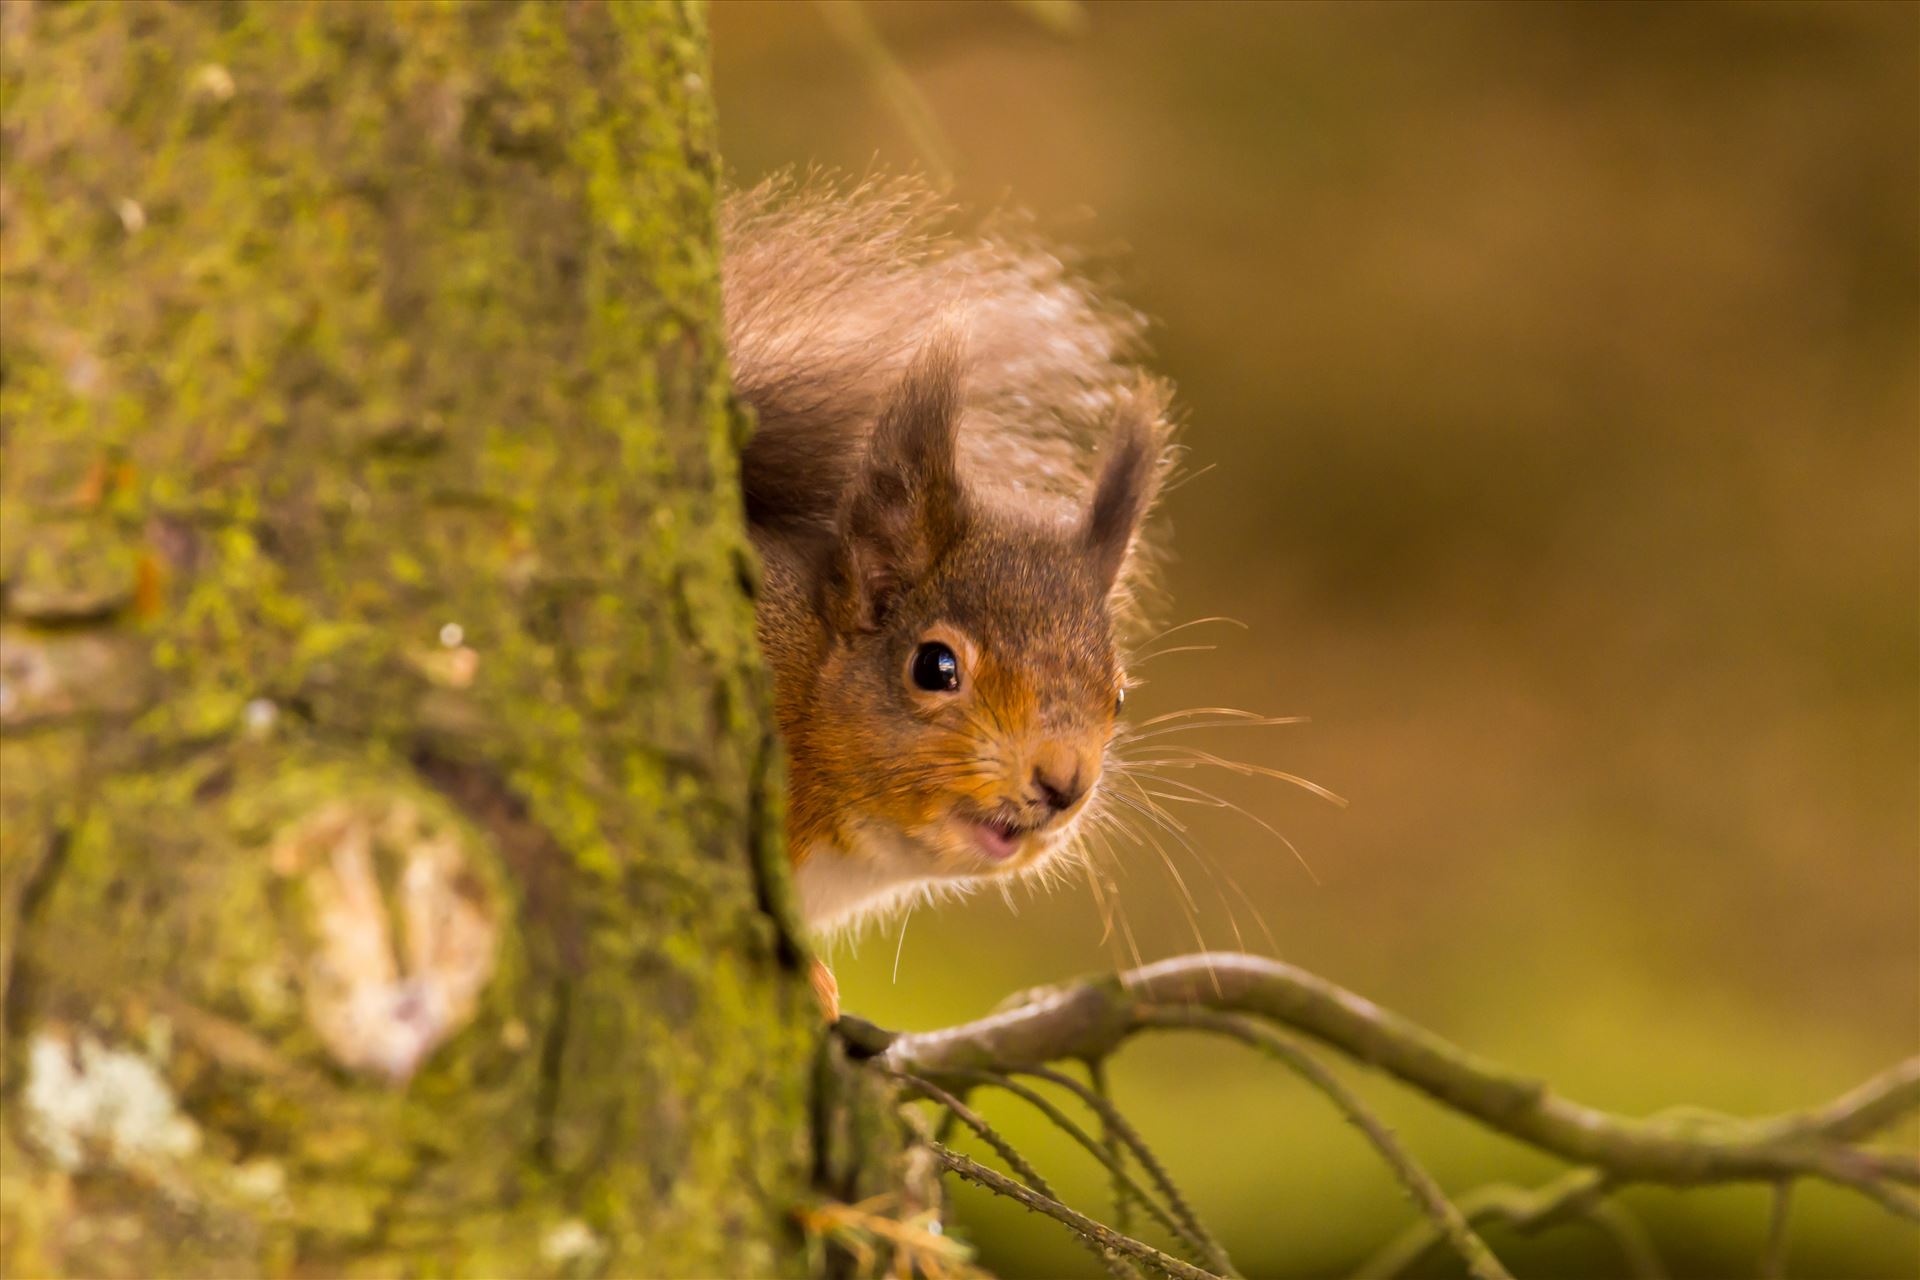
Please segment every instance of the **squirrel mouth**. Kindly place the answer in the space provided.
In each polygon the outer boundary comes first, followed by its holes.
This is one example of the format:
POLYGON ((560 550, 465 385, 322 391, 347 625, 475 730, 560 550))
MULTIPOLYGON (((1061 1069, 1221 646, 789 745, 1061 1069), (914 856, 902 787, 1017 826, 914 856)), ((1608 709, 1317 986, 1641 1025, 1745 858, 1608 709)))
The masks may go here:
POLYGON ((965 816, 962 821, 974 843, 981 853, 993 861, 1004 861, 1014 856, 1024 838, 1033 828, 1002 812, 987 817, 965 816))

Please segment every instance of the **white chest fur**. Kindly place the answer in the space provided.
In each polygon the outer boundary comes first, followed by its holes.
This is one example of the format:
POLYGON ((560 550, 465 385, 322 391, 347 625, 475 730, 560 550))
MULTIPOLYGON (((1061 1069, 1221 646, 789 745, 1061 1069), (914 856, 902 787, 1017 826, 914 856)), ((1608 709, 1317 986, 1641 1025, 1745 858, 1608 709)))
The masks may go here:
POLYGON ((935 889, 957 887, 954 881, 932 877, 926 855, 897 833, 862 832, 852 853, 817 844, 800 864, 795 874, 803 915, 810 928, 825 936, 848 932, 862 924, 908 906, 935 889))

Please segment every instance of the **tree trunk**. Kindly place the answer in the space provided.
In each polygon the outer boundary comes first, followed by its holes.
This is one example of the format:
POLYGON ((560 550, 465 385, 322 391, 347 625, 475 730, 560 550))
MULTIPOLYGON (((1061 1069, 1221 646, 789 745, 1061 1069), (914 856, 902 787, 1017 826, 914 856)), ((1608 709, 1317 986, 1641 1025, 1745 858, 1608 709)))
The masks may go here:
POLYGON ((7 1274, 783 1274, 804 1269, 794 1211, 822 1175, 812 1133, 822 1036, 800 970, 779 836, 782 786, 752 629, 751 582, 718 317, 712 112, 701 14, 673 3, 50 5, 4 5, 4 169, 0 171, 0 448, 4 448, 0 966, 7 1035, 0 1267, 7 1274))

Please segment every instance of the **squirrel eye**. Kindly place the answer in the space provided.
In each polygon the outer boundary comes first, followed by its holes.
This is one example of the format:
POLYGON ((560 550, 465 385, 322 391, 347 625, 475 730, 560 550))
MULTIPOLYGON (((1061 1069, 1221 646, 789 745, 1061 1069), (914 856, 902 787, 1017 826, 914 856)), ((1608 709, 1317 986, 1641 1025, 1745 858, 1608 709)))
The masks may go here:
POLYGON ((910 670, 912 680, 918 688, 931 692, 952 692, 958 690, 960 682, 960 664, 952 648, 935 640, 920 645, 914 657, 910 670))
POLYGON ((1118 715, 1123 711, 1126 701, 1126 692, 1125 688, 1121 688, 1116 695, 1114 707, 1115 714, 1118 715))

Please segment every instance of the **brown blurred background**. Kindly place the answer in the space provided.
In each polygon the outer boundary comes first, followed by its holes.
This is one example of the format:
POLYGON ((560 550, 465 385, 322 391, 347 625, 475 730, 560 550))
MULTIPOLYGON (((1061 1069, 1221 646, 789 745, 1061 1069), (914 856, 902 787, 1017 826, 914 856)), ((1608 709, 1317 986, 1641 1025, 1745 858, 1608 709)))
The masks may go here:
MULTIPOLYGON (((1275 781, 1194 777, 1287 834, 1319 880, 1256 823, 1222 810, 1186 809, 1197 854, 1168 846, 1198 905, 1191 920, 1158 853, 1130 848, 1114 873, 1141 954, 1243 944, 1311 968, 1596 1105, 1639 1113, 1683 1102, 1753 1112, 1822 1100, 1920 1047, 1920 14, 1914 5, 1583 6, 1097 5, 1080 12, 1010 4, 870 4, 856 11, 732 1, 712 14, 723 145, 739 179, 814 161, 858 172, 949 160, 965 200, 1022 205, 1063 238, 1105 254, 1126 296, 1156 318, 1156 362, 1181 385, 1193 477, 1167 503, 1176 537, 1168 623, 1228 614, 1179 638, 1219 648, 1154 660, 1130 716, 1214 704, 1312 716, 1311 725, 1196 734, 1195 745, 1313 778, 1352 799, 1345 813, 1275 781), (862 17, 921 95, 937 137, 918 125, 856 29, 862 17)), ((1277 1069, 1209 1041, 1143 1042, 1118 1061, 1117 1092, 1254 1277, 1336 1274, 1413 1216, 1364 1143, 1277 1069)), ((839 964, 847 1005, 887 1025, 922 1028, 975 1016, 1012 989, 1128 960, 1085 889, 919 914, 839 964)), ((1766 1226, 1767 1192, 1751 1190, 1633 1194, 1677 1276, 1752 1275, 1766 1226)), ((1795 1199, 1794 1275, 1878 1277, 1920 1275, 1920 1237, 1853 1199, 1810 1188, 1795 1199)), ((1374 1082, 1367 1089, 1448 1187, 1545 1178, 1554 1166, 1374 1082)), ((1099 1274, 1087 1256, 1039 1218, 963 1193, 959 1223, 1003 1276, 1099 1274)), ((1535 1240, 1492 1239, 1522 1275, 1613 1276, 1621 1266, 1606 1244, 1575 1226, 1535 1240)), ((1095 1170, 1004 1098, 986 1105, 1085 1208, 1105 1204, 1095 1170)))

